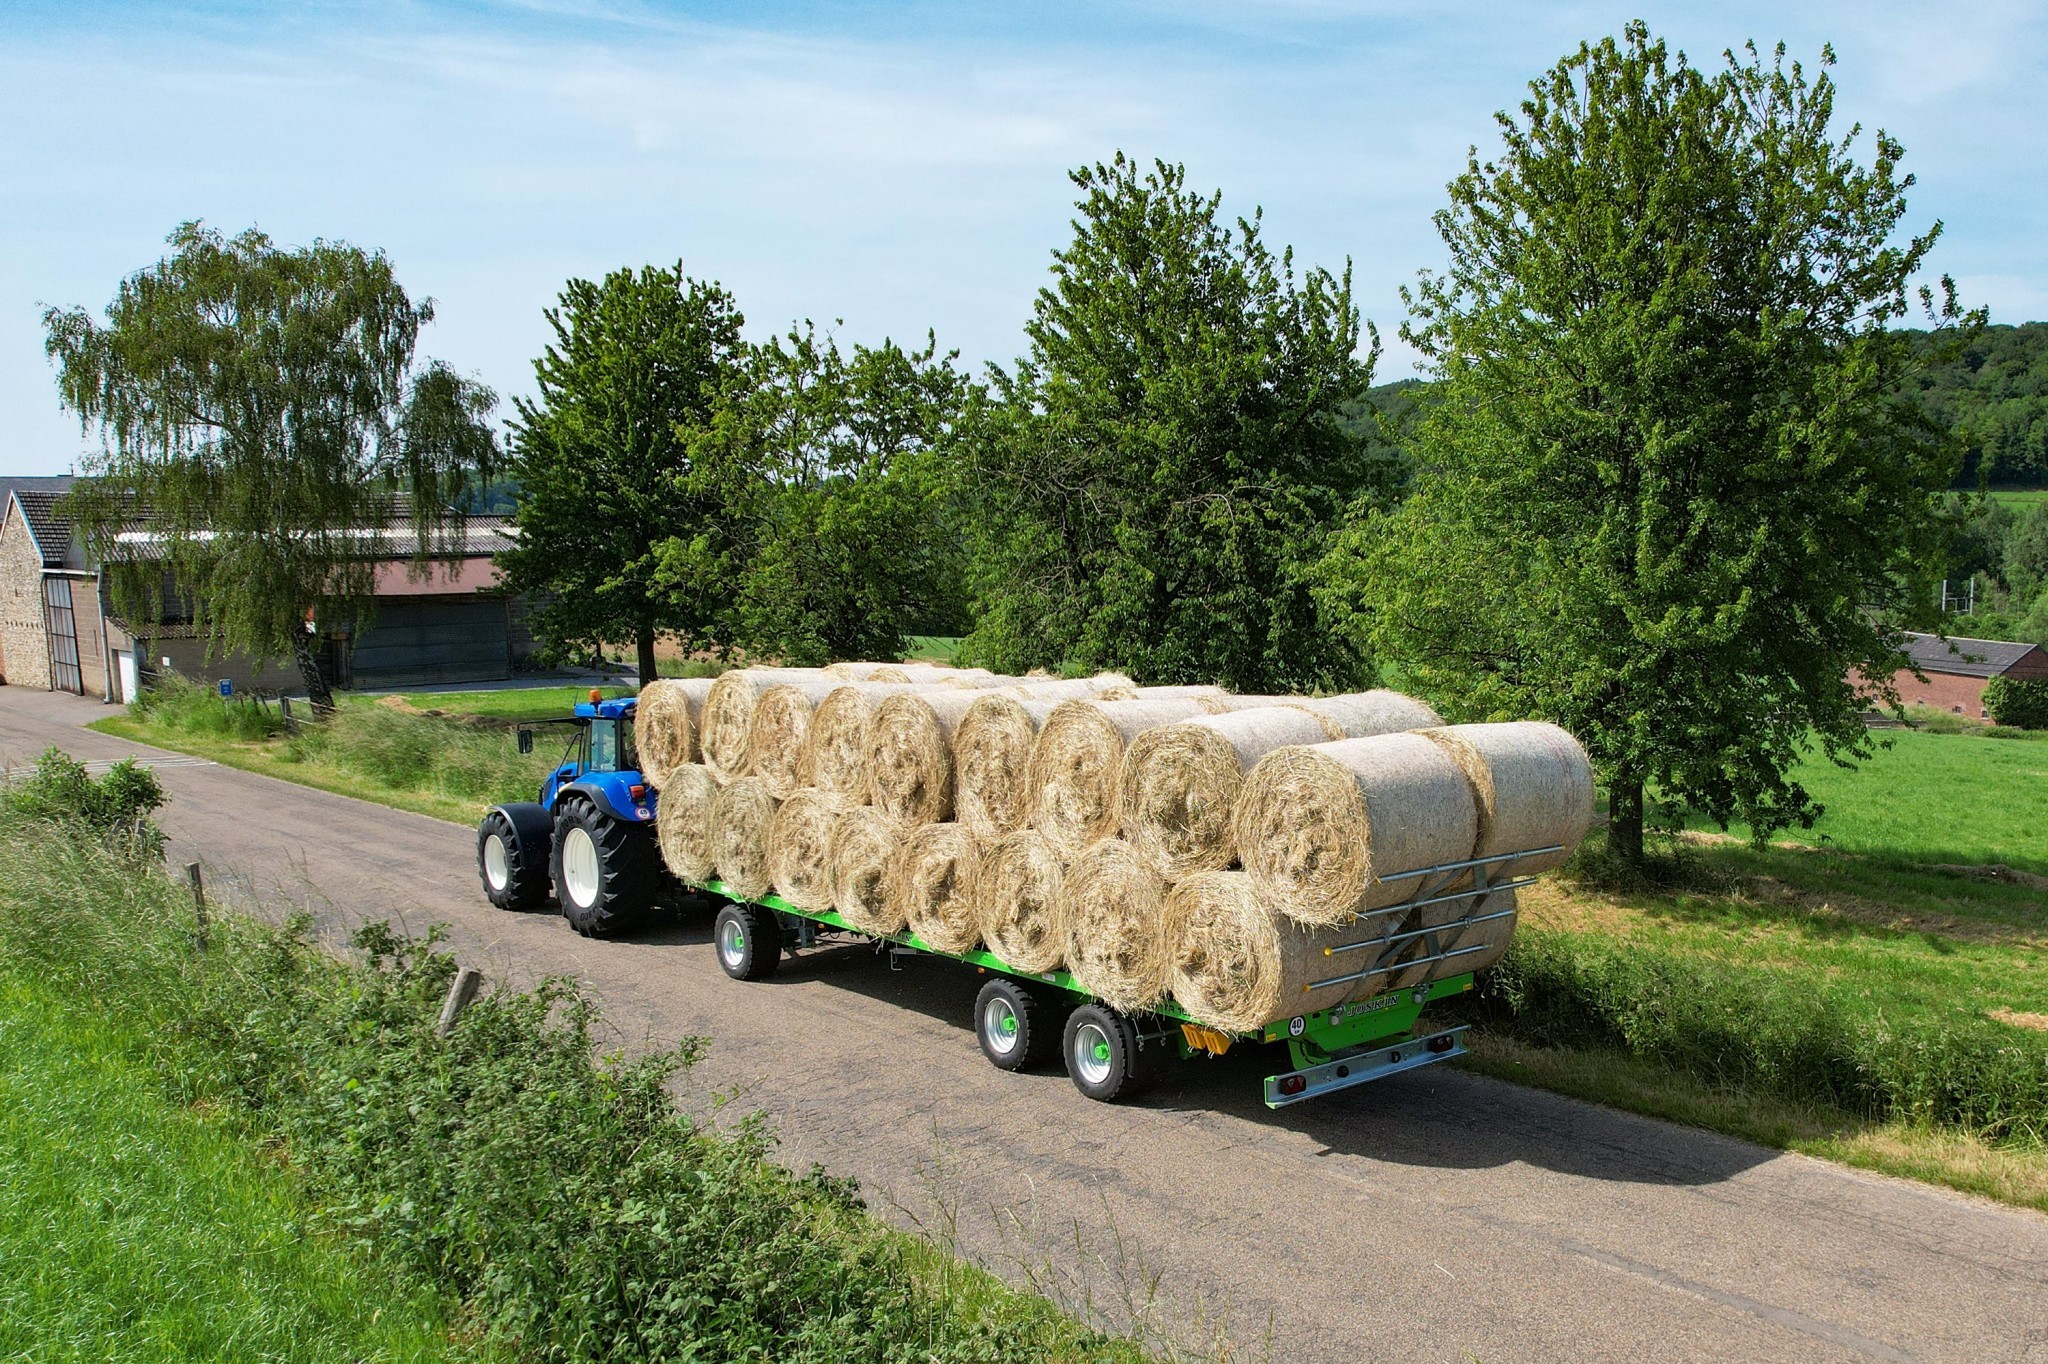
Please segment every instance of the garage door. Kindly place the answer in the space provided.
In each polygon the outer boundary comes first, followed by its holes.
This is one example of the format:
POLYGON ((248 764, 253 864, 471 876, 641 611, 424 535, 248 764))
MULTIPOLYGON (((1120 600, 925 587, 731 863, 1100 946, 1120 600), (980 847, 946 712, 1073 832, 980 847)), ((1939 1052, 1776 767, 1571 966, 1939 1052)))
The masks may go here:
POLYGON ((397 597, 379 601, 373 626, 357 639, 351 658, 351 684, 356 688, 377 689, 436 683, 495 680, 511 676, 507 605, 504 598, 463 597, 397 597))

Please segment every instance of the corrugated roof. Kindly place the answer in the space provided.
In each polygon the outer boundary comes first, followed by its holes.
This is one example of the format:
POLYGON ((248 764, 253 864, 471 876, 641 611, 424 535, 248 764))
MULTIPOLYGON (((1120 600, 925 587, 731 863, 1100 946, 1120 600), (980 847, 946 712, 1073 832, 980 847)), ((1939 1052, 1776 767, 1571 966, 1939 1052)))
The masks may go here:
POLYGON ((1978 677, 2010 676, 2019 679, 2048 677, 2048 653, 2038 645, 2021 642, 1985 640, 1961 637, 1941 638, 1931 634, 1906 632, 1902 646, 1915 667, 1922 672, 1978 677))

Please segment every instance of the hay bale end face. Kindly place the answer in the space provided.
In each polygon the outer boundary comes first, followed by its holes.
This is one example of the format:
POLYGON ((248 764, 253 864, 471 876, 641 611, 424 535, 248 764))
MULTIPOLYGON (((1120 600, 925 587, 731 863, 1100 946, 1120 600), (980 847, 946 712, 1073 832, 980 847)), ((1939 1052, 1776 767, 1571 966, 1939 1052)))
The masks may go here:
POLYGON ((711 810, 719 785, 701 764, 685 764, 673 770, 667 785, 660 792, 656 815, 656 837, 664 864, 677 879, 699 885, 713 878, 714 870, 711 836, 711 810))
POLYGON ((910 830, 891 862, 887 892, 910 931, 927 945, 946 952, 967 952, 982 940, 974 906, 981 850, 976 839, 960 824, 947 822, 925 824, 910 830))
POLYGON ((800 788, 779 806, 770 833, 770 874, 780 896, 802 909, 822 911, 834 908, 829 844, 833 821, 853 805, 850 797, 814 788, 800 788))
POLYGON ((807 784, 847 795, 864 804, 868 799, 870 784, 869 738, 874 709, 889 696, 922 693, 933 689, 916 683, 870 681, 843 684, 815 704, 809 727, 804 766, 807 784))
POLYGON ((745 764, 750 775, 763 782, 779 800, 807 783, 806 767, 814 708, 845 683, 831 679, 773 685, 758 695, 750 722, 745 764))
POLYGON ((1041 727, 1057 705, 1056 701, 1020 698, 1001 692, 978 696, 957 725, 953 740, 955 817, 979 837, 992 840, 1023 827, 1029 818, 1030 794, 1028 772, 1031 750, 1041 727))
POLYGON ((1311 990, 1311 983, 1370 970, 1380 964, 1386 949, 1371 945, 1351 951, 1331 951, 1352 943, 1382 943, 1393 930, 1383 925, 1312 929, 1294 922, 1241 871, 1201 872, 1178 882, 1167 896, 1164 913, 1168 950, 1168 983, 1176 1003, 1199 1022, 1230 1032, 1253 1032, 1275 1021, 1372 997, 1387 988, 1388 975, 1311 990))
POLYGON ((874 709, 868 736, 869 800, 877 809, 909 824, 937 823, 951 818, 954 806, 953 736, 959 724, 983 693, 956 688, 885 697, 874 709))
POLYGON ((1574 737, 1559 727, 1539 721, 1454 726, 1421 730, 1422 736, 1439 745, 1468 777, 1478 812, 1477 856, 1486 857, 1558 844, 1559 852, 1520 860, 1496 868, 1495 880, 1531 875, 1560 865, 1568 859, 1591 825, 1595 806, 1595 783, 1589 759, 1574 737))
POLYGON ((1019 971, 1046 972, 1060 968, 1067 955, 1060 925, 1058 900, 1066 864, 1048 840, 1036 830, 1022 829, 1006 835, 985 847, 976 877, 975 911, 981 937, 990 952, 1019 971))
POLYGON ((1064 856, 1074 857, 1091 844, 1116 832, 1116 786, 1119 769, 1127 743, 1145 731, 1206 713, 1205 697, 1178 696, 1120 701, 1076 700, 1062 703, 1047 717, 1033 746, 1027 773, 1032 821, 1064 856))
POLYGON ((1124 840, 1111 838, 1098 841, 1071 862, 1062 880, 1058 903, 1067 967, 1080 985, 1116 1009, 1132 1013, 1152 1007, 1167 994, 1168 956, 1163 910, 1166 885, 1162 878, 1124 840))
POLYGON ((698 742, 702 762, 720 782, 728 782, 746 774, 747 750, 754 710, 761 692, 789 678, 767 675, 771 670, 734 669, 719 676, 714 682, 699 715, 698 742))
POLYGON ((640 690, 635 716, 635 737, 642 775, 649 785, 661 790, 679 766, 695 761, 697 748, 696 733, 699 713, 713 683, 711 679, 655 679, 640 690))
POLYGON ((723 787, 712 801, 710 838, 713 861, 719 877, 733 892, 747 899, 759 899, 773 888, 769 856, 770 832, 779 803, 763 784, 754 778, 742 778, 723 787))
POLYGON ((1411 881, 1384 882, 1383 877, 1470 858, 1477 836, 1477 813, 1466 776, 1438 745, 1417 734, 1395 733, 1302 747, 1278 748, 1261 759, 1246 779, 1238 800, 1235 831, 1240 859, 1261 894, 1298 922, 1312 926, 1339 926, 1359 912, 1398 903, 1414 894, 1411 881))
POLYGON ((1312 714, 1284 706, 1269 706, 1201 716, 1141 733, 1128 744, 1117 781, 1119 821, 1124 836, 1170 882, 1198 871, 1227 869, 1237 858, 1233 816, 1245 775, 1265 754, 1284 746, 1313 744, 1344 737, 1332 723, 1312 714))
POLYGON ((831 865, 833 906, 851 925, 877 932, 899 932, 906 926, 887 894, 890 865, 907 832, 901 824, 869 806, 852 806, 832 820, 827 853, 831 865))

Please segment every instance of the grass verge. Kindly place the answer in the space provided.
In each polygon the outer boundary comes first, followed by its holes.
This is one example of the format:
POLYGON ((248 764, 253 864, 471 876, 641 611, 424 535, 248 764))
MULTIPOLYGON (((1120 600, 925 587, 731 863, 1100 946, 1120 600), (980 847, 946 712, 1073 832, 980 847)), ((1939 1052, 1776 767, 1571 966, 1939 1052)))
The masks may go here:
MULTIPOLYGON (((232 916, 210 920, 206 950, 195 950, 191 905, 121 823, 111 846, 84 828, 25 817, 12 801, 0 820, 8 865, 0 883, 0 980, 36 982, 89 1017, 124 1020, 133 1074, 151 1076, 170 1108, 209 1113, 213 1128, 273 1154, 299 1195, 298 1234, 374 1260, 399 1292, 440 1303, 476 1346, 535 1360, 741 1359, 950 1362, 1138 1361, 1136 1345, 1095 1335, 1055 1309, 876 1221, 849 1182, 775 1166, 771 1133, 751 1118, 712 1132, 677 1111, 668 1086, 702 1051, 698 1039, 640 1056, 592 1059, 599 1012, 566 980, 482 996, 446 1039, 433 1026, 455 963, 432 938, 406 940, 375 924, 355 935, 356 958, 340 959, 309 942, 302 917, 278 926, 232 916)), ((105 1187, 90 1177, 81 1184, 88 1212, 105 1187)), ((386 1286, 359 1300, 392 1303, 386 1286)))

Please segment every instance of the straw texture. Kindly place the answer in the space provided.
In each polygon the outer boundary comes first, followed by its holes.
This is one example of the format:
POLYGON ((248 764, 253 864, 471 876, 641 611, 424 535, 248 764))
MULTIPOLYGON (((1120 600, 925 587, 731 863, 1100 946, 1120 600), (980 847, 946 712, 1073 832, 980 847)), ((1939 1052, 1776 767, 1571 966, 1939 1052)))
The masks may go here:
POLYGON ((1470 782, 1478 814, 1477 856, 1485 857, 1559 844, 1558 852, 1494 866, 1490 878, 1504 880, 1548 870, 1567 860, 1590 826, 1594 814, 1595 788, 1590 762, 1576 740, 1560 727, 1540 722, 1513 722, 1424 729, 1422 735, 1439 746, 1457 763, 1470 782))
POLYGON ((643 779, 657 790, 665 786, 677 767, 696 761, 697 717, 713 683, 711 679, 697 678, 689 679, 655 679, 640 690, 635 715, 635 734, 643 779))
POLYGON ((1031 790, 1028 783, 1029 757, 1041 727, 1059 703, 1055 700, 1021 699, 1006 691, 979 694, 955 728, 953 740, 955 817, 979 837, 991 840, 1023 827, 1029 818, 1031 790))
POLYGON ((686 883, 701 884, 713 878, 714 868, 711 839, 711 810, 719 785, 701 764, 686 764, 674 769, 666 786, 660 792, 656 814, 656 835, 662 858, 669 872, 686 883))
POLYGON ((746 769, 753 714, 761 693, 777 684, 828 681, 821 669, 784 669, 758 668, 730 670, 716 679, 705 700, 699 716, 698 732, 701 760, 722 783, 747 774, 746 769))
POLYGON ((1363 737, 1442 725, 1441 717, 1424 702, 1386 689, 1365 692, 1313 698, 1289 698, 1283 703, 1335 722, 1347 737, 1363 737))
POLYGON ((827 853, 831 868, 833 907, 852 925, 877 932, 899 932, 907 925, 887 895, 890 865, 906 833, 900 824, 869 806, 855 806, 842 812, 832 820, 827 853))
POLYGON ((741 778, 723 787, 712 801, 710 837, 713 861, 720 878, 733 893, 750 900, 766 895, 774 887, 769 868, 769 834, 779 803, 761 782, 753 778, 741 778))
POLYGON ((1405 988, 1489 967, 1503 957, 1515 929, 1516 892, 1512 889, 1492 892, 1482 898, 1422 907, 1411 914, 1402 932, 1437 928, 1435 935, 1415 938, 1401 945, 1392 959, 1397 962, 1415 961, 1476 947, 1480 950, 1407 967, 1389 977, 1392 988, 1405 988), (1489 919, 1497 913, 1507 913, 1510 917, 1458 926, 1469 920, 1489 919))
POLYGON ((865 804, 870 790, 869 737, 874 708, 890 696, 923 692, 932 689, 918 684, 870 681, 844 684, 816 703, 810 723, 803 769, 809 785, 846 794, 865 804))
POLYGON ((897 913, 920 940, 941 951, 966 952, 981 941, 974 903, 981 850, 973 836, 956 822, 924 824, 911 830, 890 863, 888 893, 897 913))
POLYGON ((1344 737, 1333 722, 1287 706, 1270 706, 1199 717, 1146 731, 1130 741, 1121 764, 1118 786, 1119 822, 1124 836, 1169 882, 1198 871, 1225 869, 1237 860, 1233 821, 1244 774, 1269 752, 1288 745, 1310 745, 1344 737))
POLYGON ((1158 1002, 1167 992, 1168 955, 1163 914, 1165 883, 1127 842, 1110 837, 1093 844, 1072 861, 1063 877, 1058 902, 1067 966, 1078 982, 1112 1007, 1127 1012, 1145 1010, 1158 1002))
POLYGON ((1240 859, 1261 893, 1296 921, 1313 926, 1339 925, 1355 914, 1412 897, 1412 882, 1382 880, 1397 874, 1470 857, 1477 838, 1477 812, 1465 774, 1440 746, 1415 733, 1395 733, 1272 751, 1254 767, 1239 795, 1235 827, 1240 859))
POLYGON ((990 952, 1016 969, 1042 973, 1060 968, 1065 959, 1065 945, 1060 926, 1058 900, 1066 863, 1037 830, 1023 829, 1004 836, 985 847, 977 873, 975 907, 980 936, 990 952))
POLYGON ((1143 731, 1205 714, 1204 697, 1182 696, 1141 698, 1127 701, 1078 700, 1061 703, 1044 722, 1033 748, 1027 774, 1033 822, 1064 856, 1074 857, 1095 841, 1116 831, 1116 788, 1119 768, 1127 744, 1143 731))
POLYGON ((913 825, 940 822, 951 818, 954 806, 953 736, 961 720, 984 693, 958 689, 941 689, 885 698, 875 707, 869 730, 869 802, 888 815, 913 825))
POLYGON ((794 683, 780 683, 759 693, 750 722, 746 763, 749 774, 764 783, 779 800, 805 784, 810 730, 816 704, 823 701, 845 682, 828 678, 794 683))
POLYGON ((829 855, 830 834, 835 818, 855 805, 842 794, 807 787, 796 790, 778 808, 769 836, 769 872, 780 896, 800 908, 819 912, 833 908, 831 866, 829 855))

